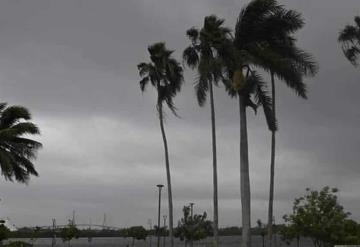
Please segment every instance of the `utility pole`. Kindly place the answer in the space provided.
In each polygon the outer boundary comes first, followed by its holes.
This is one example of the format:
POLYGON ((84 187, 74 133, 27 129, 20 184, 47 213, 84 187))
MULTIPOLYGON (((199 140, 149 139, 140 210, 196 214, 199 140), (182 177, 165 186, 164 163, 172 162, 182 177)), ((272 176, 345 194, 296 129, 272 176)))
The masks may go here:
POLYGON ((161 189, 165 186, 161 184, 159 184, 157 185, 159 193, 158 200, 158 218, 157 233, 158 237, 157 235, 157 247, 160 247, 160 220, 161 204, 161 189))
POLYGON ((166 230, 166 223, 167 215, 163 215, 164 223, 163 227, 164 229, 163 243, 163 247, 165 247, 166 235, 167 237, 166 230))

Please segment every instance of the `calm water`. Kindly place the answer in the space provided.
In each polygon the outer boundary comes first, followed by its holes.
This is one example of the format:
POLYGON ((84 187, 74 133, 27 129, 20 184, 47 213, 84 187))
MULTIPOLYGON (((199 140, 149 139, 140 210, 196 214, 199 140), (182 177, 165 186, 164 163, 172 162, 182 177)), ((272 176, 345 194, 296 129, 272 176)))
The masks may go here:
MULTIPOLYGON (((126 246, 132 247, 132 239, 126 238, 117 237, 115 238, 94 238, 89 243, 87 238, 82 238, 75 240, 71 240, 71 246, 74 247, 128 247, 126 246)), ((227 247, 239 247, 241 238, 240 236, 230 236, 228 237, 220 237, 220 246, 227 247)), ((212 242, 211 237, 202 241, 194 242, 194 247, 212 247, 212 242)), ((52 240, 50 239, 37 239, 34 246, 39 247, 51 246, 52 240)), ((253 236, 252 239, 253 242, 252 247, 262 247, 262 238, 258 236, 253 236)), ((135 241, 135 247, 150 247, 150 240, 149 238, 145 241, 135 241)), ((294 242, 289 245, 280 241, 277 237, 277 247, 285 247, 289 246, 292 247, 296 247, 296 243, 294 242)), ((303 239, 300 242, 300 247, 313 247, 312 243, 309 240, 303 239)), ((62 239, 57 239, 56 243, 56 247, 67 247, 69 243, 63 243, 62 239)), ((175 242, 175 247, 185 247, 184 243, 176 239, 175 242)), ((156 238, 152 236, 151 247, 156 247, 156 238)), ((30 239, 21 239, 24 241, 31 243, 30 239)), ((163 239, 161 239, 160 247, 163 247, 163 239)), ((166 241, 165 247, 169 246, 168 241, 166 241)))

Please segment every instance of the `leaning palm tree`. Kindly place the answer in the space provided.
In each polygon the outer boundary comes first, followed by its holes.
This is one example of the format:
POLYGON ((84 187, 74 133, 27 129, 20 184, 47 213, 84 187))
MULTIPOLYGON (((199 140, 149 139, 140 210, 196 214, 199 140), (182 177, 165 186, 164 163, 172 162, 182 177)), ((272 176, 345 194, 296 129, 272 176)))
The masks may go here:
MULTIPOLYGON (((273 114, 276 119, 275 94, 275 76, 287 84, 287 86, 293 89, 297 95, 306 99, 306 88, 302 78, 305 76, 313 76, 317 73, 318 67, 311 54, 308 53, 296 47, 296 40, 292 35, 304 26, 304 21, 300 13, 292 10, 287 10, 282 6, 273 1, 273 9, 272 13, 263 19, 264 25, 259 25, 260 29, 263 26, 267 29, 268 33, 263 42, 257 61, 261 63, 257 64, 270 73, 271 79, 271 93, 273 114), (278 24, 273 28, 268 28, 274 24, 278 24)), ((271 247, 272 243, 273 202, 274 198, 275 153, 275 135, 276 129, 270 129, 272 138, 271 141, 270 183, 268 215, 268 245, 271 247)))
POLYGON ((223 26, 224 20, 220 19, 213 15, 205 17, 203 27, 199 30, 195 28, 192 28, 187 31, 187 35, 191 41, 191 45, 184 50, 183 55, 184 60, 189 67, 193 69, 197 68, 198 78, 195 87, 198 102, 201 107, 204 106, 208 92, 210 96, 211 118, 212 142, 213 175, 213 204, 214 238, 216 246, 219 246, 218 227, 218 196, 217 173, 217 162, 216 139, 216 129, 215 116, 214 97, 213 86, 217 86, 222 77, 222 61, 217 52, 217 47, 221 45, 226 40, 230 38, 230 30, 223 26))
POLYGON ((21 106, 9 106, 5 103, 0 103, 0 162, 1 172, 5 179, 11 181, 16 181, 22 183, 28 183, 31 175, 38 176, 38 174, 34 166, 33 161, 36 157, 37 151, 42 145, 41 143, 25 137, 28 135, 36 135, 40 133, 38 128, 34 123, 30 122, 31 116, 28 110, 21 106))
MULTIPOLYGON (((288 86, 292 88, 301 96, 306 97, 306 92, 302 77, 303 73, 311 73, 316 70, 316 66, 308 54, 296 48, 293 44, 295 39, 288 35, 295 31, 303 25, 302 20, 297 12, 293 11, 287 11, 274 0, 254 0, 242 9, 235 27, 235 32, 234 45, 242 65, 259 67, 271 73, 272 77, 272 82, 274 82, 274 75, 284 81, 288 86)), ((250 233, 250 197, 249 168, 246 121, 246 107, 249 101, 246 94, 239 97, 241 122, 240 159, 242 173, 241 174, 241 189, 243 213, 243 246, 251 246, 250 233)), ((271 105, 264 108, 269 130, 274 134, 277 129, 275 111, 275 102, 272 100, 271 105)), ((239 65, 234 74, 234 78, 244 78, 243 71, 239 65)), ((274 152, 272 152, 271 172, 272 182, 274 173, 274 152)), ((269 208, 269 214, 272 214, 272 200, 270 197, 269 208)), ((273 182, 270 187, 270 196, 273 196, 273 182)), ((272 223, 269 224, 270 240, 272 233, 272 223)), ((275 98, 275 92, 273 87, 272 94, 269 100, 275 98)), ((273 138, 272 149, 274 151, 275 145, 275 138, 273 138)))
POLYGON ((352 64, 356 66, 360 55, 360 16, 357 16, 354 18, 355 24, 354 26, 350 25, 345 26, 345 27, 340 33, 338 40, 342 45, 342 48, 344 53, 346 57, 352 64))
POLYGON ((163 107, 165 103, 171 111, 176 115, 176 109, 173 100, 176 95, 180 90, 183 83, 183 70, 180 64, 171 56, 174 51, 167 50, 165 43, 156 43, 148 47, 148 51, 150 55, 151 63, 140 63, 138 66, 139 74, 142 78, 140 85, 141 91, 145 91, 146 87, 150 82, 157 92, 157 100, 156 107, 159 115, 160 127, 162 135, 164 147, 166 172, 168 193, 169 215, 169 235, 172 247, 174 245, 173 232, 173 209, 172 198, 171 179, 168 146, 164 126, 164 111, 163 107))

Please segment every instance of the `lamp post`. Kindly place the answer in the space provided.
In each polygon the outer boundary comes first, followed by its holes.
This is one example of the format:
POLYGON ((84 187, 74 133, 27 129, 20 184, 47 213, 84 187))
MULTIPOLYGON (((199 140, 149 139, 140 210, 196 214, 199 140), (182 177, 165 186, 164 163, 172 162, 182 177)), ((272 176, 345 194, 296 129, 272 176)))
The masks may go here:
POLYGON ((159 184, 157 185, 159 194, 158 199, 158 222, 157 233, 158 237, 157 242, 157 247, 160 247, 160 220, 161 198, 161 191, 164 186, 165 185, 159 184))
POLYGON ((163 243, 163 247, 165 247, 166 233, 166 222, 167 216, 165 215, 163 215, 164 224, 163 225, 164 230, 163 243))

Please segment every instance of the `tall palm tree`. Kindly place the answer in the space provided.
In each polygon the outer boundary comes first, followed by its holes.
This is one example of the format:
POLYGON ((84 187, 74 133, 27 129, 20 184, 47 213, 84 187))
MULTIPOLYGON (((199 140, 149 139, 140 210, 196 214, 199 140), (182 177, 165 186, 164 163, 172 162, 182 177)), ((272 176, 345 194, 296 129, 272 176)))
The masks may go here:
MULTIPOLYGON (((288 35, 301 27, 303 23, 298 13, 294 11, 287 11, 274 0, 254 0, 247 5, 240 13, 235 29, 234 47, 238 50, 237 55, 244 65, 259 67, 271 73, 272 77, 272 82, 274 82, 274 75, 284 81, 288 86, 292 88, 301 96, 306 97, 306 93, 305 86, 302 80, 302 73, 311 73, 317 68, 312 61, 310 55, 293 46, 294 38, 288 35)), ((241 190, 243 213, 243 246, 251 246, 250 233, 250 195, 249 170, 246 117, 246 107, 248 103, 247 94, 245 94, 246 97, 240 95, 239 100, 241 123, 240 158, 242 174, 241 190)), ((277 130, 274 99, 275 91, 272 89, 272 95, 266 103, 271 103, 270 108, 268 105, 264 108, 269 130, 273 133, 277 130)), ((275 157, 275 138, 273 138, 272 147, 272 157, 275 157)), ((270 187, 270 195, 273 195, 273 181, 270 187)), ((269 229, 271 238, 272 223, 269 223, 269 229)), ((272 162, 271 173, 273 179, 273 172, 274 162, 272 162)), ((269 214, 272 214, 272 207, 269 210, 269 214)), ((272 205, 272 198, 268 205, 272 205)))
POLYGON ((262 80, 261 76, 251 69, 249 65, 244 65, 242 69, 241 66, 233 67, 234 71, 230 69, 228 78, 230 78, 228 82, 225 81, 229 95, 238 98, 240 122, 240 178, 241 186, 240 184, 242 211, 242 246, 247 247, 251 246, 251 211, 250 188, 249 165, 248 146, 247 123, 247 115, 246 111, 247 107, 252 107, 256 114, 258 106, 262 106, 267 123, 269 129, 277 129, 277 124, 272 111, 272 100, 267 91, 266 87, 266 83, 262 80), (244 68, 246 72, 244 76, 244 68))
POLYGON ((5 179, 11 181, 16 181, 22 183, 27 183, 29 180, 31 175, 38 176, 38 174, 34 166, 33 161, 36 157, 38 149, 42 147, 41 143, 25 137, 23 135, 36 135, 40 133, 39 129, 34 123, 30 122, 31 116, 28 110, 21 106, 9 106, 5 103, 0 103, 0 164, 1 172, 5 179))
POLYGON ((174 243, 173 234, 173 207, 172 198, 171 179, 168 146, 164 126, 164 112, 163 107, 165 103, 175 116, 176 114, 176 109, 173 100, 176 95, 180 90, 183 83, 183 70, 180 64, 171 56, 173 51, 166 49, 165 43, 156 43, 148 47, 148 51, 150 55, 151 63, 140 63, 138 66, 139 74, 142 78, 140 85, 141 91, 145 91, 146 87, 150 82, 157 92, 157 100, 156 107, 159 115, 160 127, 162 135, 165 155, 165 161, 168 193, 169 215, 169 235, 171 242, 171 246, 173 247, 174 243))
MULTIPOLYGON (((272 117, 276 118, 276 111, 275 100, 276 102, 275 77, 276 77, 285 82, 287 86, 293 89, 297 95, 305 99, 307 98, 305 85, 303 81, 304 76, 313 76, 317 73, 318 67, 312 55, 296 47, 296 40, 292 35, 297 31, 302 28, 305 23, 300 13, 293 10, 287 10, 281 5, 276 4, 278 8, 267 18, 266 22, 282 23, 275 32, 271 34, 267 37, 266 44, 263 54, 270 55, 271 59, 265 59, 261 65, 263 69, 269 71, 271 79, 271 89, 272 107, 274 116, 272 117)), ((271 247, 272 243, 273 213, 274 187, 275 163, 275 135, 276 129, 270 129, 271 133, 271 151, 270 174, 269 204, 268 209, 268 246, 271 247)))
POLYGON ((360 16, 357 16, 354 18, 355 24, 354 26, 350 25, 346 25, 344 29, 340 32, 338 40, 342 45, 342 48, 344 53, 346 57, 352 64, 356 66, 357 64, 358 59, 360 55, 360 16))
POLYGON ((199 30, 195 28, 192 28, 187 31, 187 35, 191 41, 191 45, 184 50, 183 55, 184 60, 189 67, 193 69, 197 68, 198 78, 195 87, 198 102, 200 106, 204 106, 208 92, 210 95, 211 119, 212 147, 213 169, 213 202, 214 239, 217 247, 219 245, 218 228, 218 193, 217 170, 216 134, 215 111, 213 86, 217 86, 222 77, 222 62, 216 48, 222 44, 226 40, 230 38, 230 30, 223 26, 224 20, 220 19, 213 15, 205 17, 203 27, 199 30))

